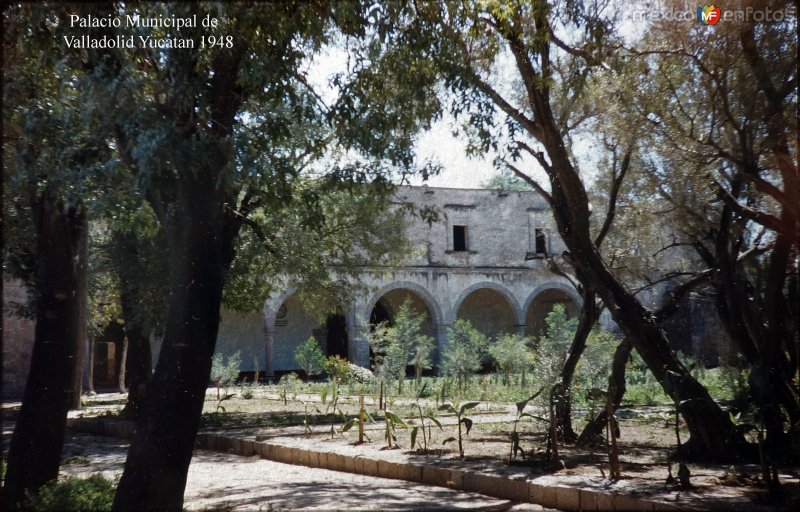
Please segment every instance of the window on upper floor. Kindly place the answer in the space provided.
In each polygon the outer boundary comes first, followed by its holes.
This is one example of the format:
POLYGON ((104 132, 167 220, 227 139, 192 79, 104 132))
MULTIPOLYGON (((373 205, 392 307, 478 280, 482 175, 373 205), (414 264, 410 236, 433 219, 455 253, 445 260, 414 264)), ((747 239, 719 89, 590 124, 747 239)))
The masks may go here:
POLYGON ((467 226, 463 225, 453 225, 453 251, 467 251, 467 226))
POLYGON ((547 256, 548 250, 547 230, 543 228, 535 228, 534 233, 534 253, 538 256, 547 256))

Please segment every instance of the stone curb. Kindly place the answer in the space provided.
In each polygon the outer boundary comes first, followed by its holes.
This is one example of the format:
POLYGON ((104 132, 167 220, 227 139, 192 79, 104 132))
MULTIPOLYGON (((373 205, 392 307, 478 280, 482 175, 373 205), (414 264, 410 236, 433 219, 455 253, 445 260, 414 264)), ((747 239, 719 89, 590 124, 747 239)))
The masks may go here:
MULTIPOLYGON (((249 457, 254 456, 279 462, 350 473, 408 481, 486 495, 518 502, 531 502, 545 507, 568 511, 684 511, 703 510, 680 505, 647 500, 624 494, 613 494, 567 486, 543 485, 529 480, 507 478, 470 471, 411 463, 395 462, 323 451, 309 450, 277 444, 208 433, 198 433, 196 441, 197 448, 249 457)), ((128 421, 91 418, 68 418, 67 427, 76 431, 106 435, 130 439, 133 433, 133 423, 128 421)))

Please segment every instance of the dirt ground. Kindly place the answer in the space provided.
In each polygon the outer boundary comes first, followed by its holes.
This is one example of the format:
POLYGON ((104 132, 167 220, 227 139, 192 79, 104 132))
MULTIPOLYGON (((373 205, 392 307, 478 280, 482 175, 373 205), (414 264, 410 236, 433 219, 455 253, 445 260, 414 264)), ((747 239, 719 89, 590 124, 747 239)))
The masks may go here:
MULTIPOLYGON (((334 415, 329 401, 323 404, 318 395, 282 394, 281 390, 273 386, 256 388, 253 399, 236 397, 218 404, 213 388, 208 393, 201 430, 307 449, 315 449, 399 461, 412 461, 444 467, 462 468, 515 478, 539 478, 554 485, 571 485, 637 495, 679 506, 744 510, 800 510, 800 467, 780 468, 783 496, 771 504, 759 478, 760 468, 752 464, 728 465, 690 464, 692 490, 684 491, 666 483, 669 465, 668 458, 675 445, 674 423, 668 409, 644 408, 619 411, 622 480, 610 481, 604 445, 592 450, 560 446, 558 463, 546 463, 546 424, 529 418, 516 424, 525 457, 512 457, 510 441, 516 415, 515 404, 482 403, 467 413, 475 424, 464 440, 465 457, 460 459, 456 442, 442 443, 448 438, 457 436, 457 417, 440 413, 435 417, 443 425, 441 430, 428 421, 431 435, 428 453, 410 447, 410 429, 396 429, 398 448, 386 449, 384 417, 371 397, 366 397, 365 408, 376 421, 366 423, 367 443, 357 444, 357 428, 340 433, 343 421, 339 411, 348 416, 356 415, 358 397, 341 397, 334 415)), ((231 499, 230 509, 254 510, 309 509, 374 509, 369 489, 387 489, 378 509, 405 510, 420 510, 424 503, 451 504, 455 509, 512 510, 538 510, 508 502, 405 482, 307 468, 198 450, 193 461, 186 495, 188 508, 225 508, 231 499), (353 482, 352 496, 364 494, 366 501, 349 502, 335 490, 353 482), (330 492, 311 492, 307 489, 326 489, 330 492), (443 492, 455 494, 428 495, 443 492)), ((73 435, 74 453, 64 448, 65 473, 81 475, 102 470, 118 476, 128 444, 106 438, 83 438, 73 435), (96 450, 91 447, 110 446, 108 450, 96 450)), ((87 407, 70 415, 113 415, 124 403, 124 394, 102 394, 87 400, 87 407)), ((388 404, 411 427, 420 421, 411 417, 417 405, 400 400, 388 404)), ((435 402, 421 402, 422 411, 435 409, 435 402)))
MULTIPOLYGON (((668 461, 676 445, 673 417, 669 408, 659 407, 623 409, 618 412, 620 431, 619 445, 622 479, 614 483, 608 479, 609 469, 605 446, 588 449, 559 446, 559 464, 546 462, 546 423, 527 418, 516 424, 525 456, 512 457, 510 442, 517 410, 514 403, 482 403, 466 414, 475 422, 470 434, 464 436, 464 459, 459 458, 456 442, 441 443, 448 438, 457 436, 457 418, 440 412, 436 416, 442 425, 442 431, 427 421, 431 434, 428 453, 410 447, 410 431, 413 424, 419 425, 417 407, 411 400, 390 402, 389 407, 407 420, 409 428, 395 431, 400 448, 386 449, 385 423, 372 397, 365 397, 365 408, 377 421, 365 423, 369 442, 359 445, 355 428, 340 435, 342 420, 330 414, 330 403, 322 404, 319 396, 284 394, 266 386, 251 400, 237 398, 225 402, 226 413, 214 415, 215 401, 206 402, 205 430, 232 434, 306 449, 315 448, 353 455, 366 455, 394 461, 412 461, 454 468, 464 468, 516 478, 545 477, 549 480, 618 492, 628 492, 674 504, 716 509, 711 503, 742 510, 800 510, 800 467, 783 467, 779 472, 784 495, 776 501, 769 499, 760 479, 760 467, 755 464, 720 465, 690 463, 692 489, 681 491, 676 484, 666 484, 670 469, 677 478, 677 464, 668 461), (334 435, 331 434, 330 420, 334 421, 334 435)), ((340 398, 338 406, 345 415, 356 416, 358 408, 357 397, 340 398)), ((421 401, 423 411, 434 409, 437 404, 430 401, 421 401)), ((525 409, 540 417, 546 415, 541 411, 525 409)), ((682 428, 682 440, 687 441, 688 433, 682 428)), ((417 443, 422 442, 418 432, 417 443)))

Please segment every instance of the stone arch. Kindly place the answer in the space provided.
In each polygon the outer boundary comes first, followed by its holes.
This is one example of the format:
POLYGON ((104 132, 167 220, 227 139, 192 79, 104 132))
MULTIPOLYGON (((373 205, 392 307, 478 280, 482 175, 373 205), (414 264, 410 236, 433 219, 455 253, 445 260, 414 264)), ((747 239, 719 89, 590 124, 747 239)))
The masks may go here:
POLYGON ((576 289, 568 284, 556 281, 546 283, 539 286, 528 296, 523 310, 525 317, 525 334, 529 336, 540 336, 543 331, 545 318, 552 310, 554 304, 561 303, 566 304, 568 316, 577 318, 582 304, 582 300, 576 289))
POLYGON ((267 375, 289 371, 298 370, 294 357, 294 353, 298 346, 312 336, 316 340, 326 355, 338 355, 352 360, 350 344, 351 335, 346 313, 342 303, 338 312, 330 312, 321 320, 302 304, 296 296, 297 288, 293 287, 280 294, 266 300, 262 310, 264 318, 265 344, 267 375))
POLYGON ((403 289, 407 290, 415 294, 423 301, 427 308, 434 326, 440 324, 443 320, 442 310, 435 298, 427 289, 411 281, 395 281, 383 287, 372 295, 366 305, 365 309, 362 313, 365 322, 368 322, 372 311, 375 307, 380 299, 394 290, 403 289))
POLYGON ((421 326, 422 333, 432 337, 436 342, 436 350, 434 356, 434 360, 438 359, 441 348, 442 310, 435 298, 427 289, 411 281, 395 281, 383 287, 372 295, 367 303, 363 316, 365 338, 364 345, 367 365, 372 358, 372 352, 366 340, 366 334, 374 320, 387 320, 391 322, 399 309, 406 300, 411 300, 412 308, 426 315, 421 326), (383 318, 375 318, 375 314, 380 309, 383 313, 383 318))
POLYGON ((484 281, 472 285, 462 291, 454 303, 452 311, 452 318, 457 319, 463 306, 467 310, 462 312, 465 319, 470 320, 476 328, 488 335, 493 335, 503 332, 515 333, 524 320, 517 299, 503 286, 497 283, 489 281, 484 281), (498 305, 496 299, 499 296, 508 308, 508 312, 503 312, 503 307, 498 305), (477 314, 478 309, 490 314, 477 314))

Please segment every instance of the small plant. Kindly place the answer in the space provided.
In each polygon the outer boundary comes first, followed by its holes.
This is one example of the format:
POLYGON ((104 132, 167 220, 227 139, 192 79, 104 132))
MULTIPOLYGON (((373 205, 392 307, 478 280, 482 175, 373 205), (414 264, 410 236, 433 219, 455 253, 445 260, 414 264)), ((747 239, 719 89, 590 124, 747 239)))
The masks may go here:
POLYGON ((313 337, 309 337, 306 341, 297 348, 294 355, 295 361, 309 378, 322 373, 325 368, 326 361, 324 353, 317 342, 313 337))
POLYGON ((217 403, 216 412, 220 411, 225 412, 225 408, 220 404, 224 401, 229 400, 235 396, 235 394, 228 394, 227 387, 235 381, 239 374, 239 370, 241 363, 240 351, 237 351, 225 361, 224 356, 220 353, 215 353, 212 359, 211 380, 217 388, 217 403), (224 386, 225 394, 221 395, 220 391, 224 386))
POLYGON ((413 450, 419 432, 421 431, 423 444, 420 447, 425 454, 428 450, 428 444, 431 438, 430 425, 426 434, 425 418, 442 430, 442 425, 435 417, 435 411, 423 412, 422 408, 419 401, 422 395, 424 394, 427 384, 426 382, 418 391, 416 397, 416 404, 419 414, 420 425, 413 426, 411 433, 411 449, 413 450))
POLYGON ((331 414, 331 422, 330 431, 332 439, 335 435, 335 415, 338 414, 343 418, 345 418, 344 414, 338 406, 339 396, 340 398, 338 380, 332 380, 330 388, 325 388, 320 395, 322 404, 326 406, 325 414, 331 414), (331 393, 331 400, 329 405, 327 401, 329 389, 331 393))
POLYGON ((394 442, 397 448, 396 428, 408 429, 407 424, 396 414, 391 411, 387 410, 384 411, 385 427, 385 439, 387 443, 386 449, 392 449, 393 445, 391 444, 394 442))
MULTIPOLYGON (((299 384, 300 380, 297 374, 292 372, 285 375, 280 378, 279 385, 282 386, 279 392, 279 396, 282 401, 283 399, 284 405, 288 405, 288 395, 289 391, 294 392, 299 384)), ((295 399, 296 395, 292 398, 295 399)))
POLYGON ((519 421, 525 417, 529 417, 535 419, 547 422, 543 419, 530 413, 523 412, 530 401, 535 400, 544 391, 545 387, 541 387, 538 391, 528 398, 522 401, 516 403, 517 415, 513 423, 513 430, 511 436, 511 445, 510 458, 516 458, 517 454, 521 453, 523 458, 525 458, 525 453, 520 444, 520 438, 517 429, 519 421))
POLYGON ((468 435, 473 425, 473 420, 465 416, 465 412, 479 405, 479 402, 470 402, 460 405, 458 401, 457 401, 452 404, 445 404, 439 407, 439 411, 445 411, 450 412, 456 415, 458 422, 458 439, 451 437, 444 440, 443 444, 453 441, 458 441, 460 459, 464 457, 462 427, 462 423, 466 429, 466 435, 468 435))
POLYGON ((321 414, 320 409, 315 405, 303 400, 299 400, 304 407, 303 418, 304 434, 309 434, 313 433, 310 424, 310 420, 309 407, 313 408, 317 414, 321 414))
POLYGON ((347 360, 337 355, 333 355, 328 357, 324 364, 324 369, 328 374, 331 380, 337 384, 345 384, 349 382, 350 374, 350 366, 347 360))
POLYGON ((47 512, 103 512, 110 511, 113 503, 115 488, 115 483, 99 474, 95 474, 86 479, 74 478, 68 478, 59 482, 50 482, 33 494, 28 494, 22 506, 22 510, 31 510, 47 512))

